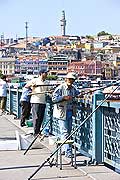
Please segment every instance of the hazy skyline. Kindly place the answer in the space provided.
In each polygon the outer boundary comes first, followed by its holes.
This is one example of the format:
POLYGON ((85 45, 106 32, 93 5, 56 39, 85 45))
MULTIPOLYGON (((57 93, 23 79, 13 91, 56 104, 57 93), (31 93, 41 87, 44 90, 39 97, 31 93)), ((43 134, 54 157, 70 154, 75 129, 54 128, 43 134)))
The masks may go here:
POLYGON ((60 21, 62 14, 62 10, 65 10, 66 19, 67 21, 66 30, 66 34, 71 35, 95 35, 99 32, 103 30, 112 34, 120 34, 120 26, 119 22, 120 12, 120 4, 119 0, 90 0, 92 1, 87 0, 81 1, 83 0, 0 0, 0 35, 4 33, 4 38, 13 37, 25 37, 25 22, 28 21, 28 36, 36 36, 43 37, 51 35, 61 35, 60 21))

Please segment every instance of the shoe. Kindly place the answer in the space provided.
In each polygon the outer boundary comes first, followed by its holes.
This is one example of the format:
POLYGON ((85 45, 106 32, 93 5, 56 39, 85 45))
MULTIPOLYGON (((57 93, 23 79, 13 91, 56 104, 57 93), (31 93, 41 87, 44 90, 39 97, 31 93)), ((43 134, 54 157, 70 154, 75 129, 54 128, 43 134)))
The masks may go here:
POLYGON ((25 122, 21 122, 20 126, 22 127, 26 126, 25 122))
POLYGON ((70 158, 72 157, 73 159, 74 155, 72 154, 66 154, 65 157, 70 158))
POLYGON ((39 134, 39 140, 42 141, 44 139, 45 135, 43 134, 39 134))
POLYGON ((65 155, 65 151, 63 151, 62 150, 61 155, 65 155))
POLYGON ((2 111, 0 115, 3 116, 1 115, 6 115, 6 112, 4 111, 2 111))

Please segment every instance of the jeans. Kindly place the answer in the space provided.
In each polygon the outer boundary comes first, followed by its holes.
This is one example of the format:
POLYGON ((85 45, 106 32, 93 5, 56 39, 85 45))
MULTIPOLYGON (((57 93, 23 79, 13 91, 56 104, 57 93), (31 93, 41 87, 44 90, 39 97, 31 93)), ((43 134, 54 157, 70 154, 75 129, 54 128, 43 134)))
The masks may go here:
MULTIPOLYGON (((72 110, 67 110, 66 115, 66 120, 59 120, 61 119, 58 120, 60 131, 61 136, 61 140, 65 140, 70 134, 72 129, 72 110)), ((70 153, 71 153, 71 149, 69 144, 64 144, 62 147, 62 151, 66 151, 65 152, 66 155, 70 153)))
POLYGON ((40 133, 41 124, 42 124, 45 112, 46 105, 44 104, 34 103, 36 104, 33 104, 31 105, 32 109, 32 114, 33 122, 34 134, 36 135, 40 133))

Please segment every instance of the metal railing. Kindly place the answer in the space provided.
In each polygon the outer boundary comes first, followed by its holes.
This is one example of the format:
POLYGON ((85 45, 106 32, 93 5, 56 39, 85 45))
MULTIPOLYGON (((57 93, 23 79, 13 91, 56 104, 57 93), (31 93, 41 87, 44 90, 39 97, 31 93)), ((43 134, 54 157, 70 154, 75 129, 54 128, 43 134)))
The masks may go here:
MULTIPOLYGON (((91 157, 93 161, 94 160, 99 163, 105 163, 112 166, 116 171, 120 172, 120 103, 116 102, 109 101, 104 103, 100 106, 100 107, 83 125, 73 136, 72 138, 73 138, 76 144, 77 149, 82 153, 87 156, 91 157)), ((87 95, 84 99, 78 99, 77 106, 77 110, 76 117, 73 117, 73 130, 95 109, 104 98, 105 97, 103 93, 100 91, 98 91, 92 96, 87 95)), ((12 114, 13 114, 19 119, 21 114, 20 99, 20 95, 21 97, 22 90, 18 88, 14 89, 15 88, 10 88, 8 89, 7 98, 7 111, 8 111, 12 114)), ((49 96, 47 96, 47 104, 46 113, 44 121, 44 123, 47 121, 51 122, 49 124, 50 132, 55 135, 59 136, 60 135, 59 128, 57 121, 52 117, 53 111, 53 105, 49 96)))

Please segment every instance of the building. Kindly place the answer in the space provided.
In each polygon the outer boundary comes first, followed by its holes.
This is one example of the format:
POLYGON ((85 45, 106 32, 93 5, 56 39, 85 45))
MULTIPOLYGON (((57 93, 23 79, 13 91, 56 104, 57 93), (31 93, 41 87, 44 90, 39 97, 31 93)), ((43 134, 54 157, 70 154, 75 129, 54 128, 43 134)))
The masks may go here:
POLYGON ((0 58, 0 68, 2 72, 2 74, 9 75, 14 75, 15 69, 15 58, 0 58))
POLYGON ((80 76, 89 77, 100 77, 102 76, 101 72, 102 66, 102 62, 98 60, 87 60, 85 59, 81 61, 74 61, 70 63, 69 63, 68 67, 68 71, 73 71, 77 73, 78 75, 78 76, 82 77, 80 76))
POLYGON ((46 70, 48 67, 47 63, 47 59, 34 59, 34 60, 30 58, 27 59, 23 58, 24 59, 19 60, 21 59, 16 59, 15 64, 15 74, 20 75, 34 75, 38 74, 39 70, 44 69, 46 70))
POLYGON ((69 63, 68 58, 68 56, 62 54, 59 54, 51 56, 48 58, 48 68, 50 72, 51 75, 57 75, 59 77, 64 77, 66 75, 67 71, 68 61, 69 63))

